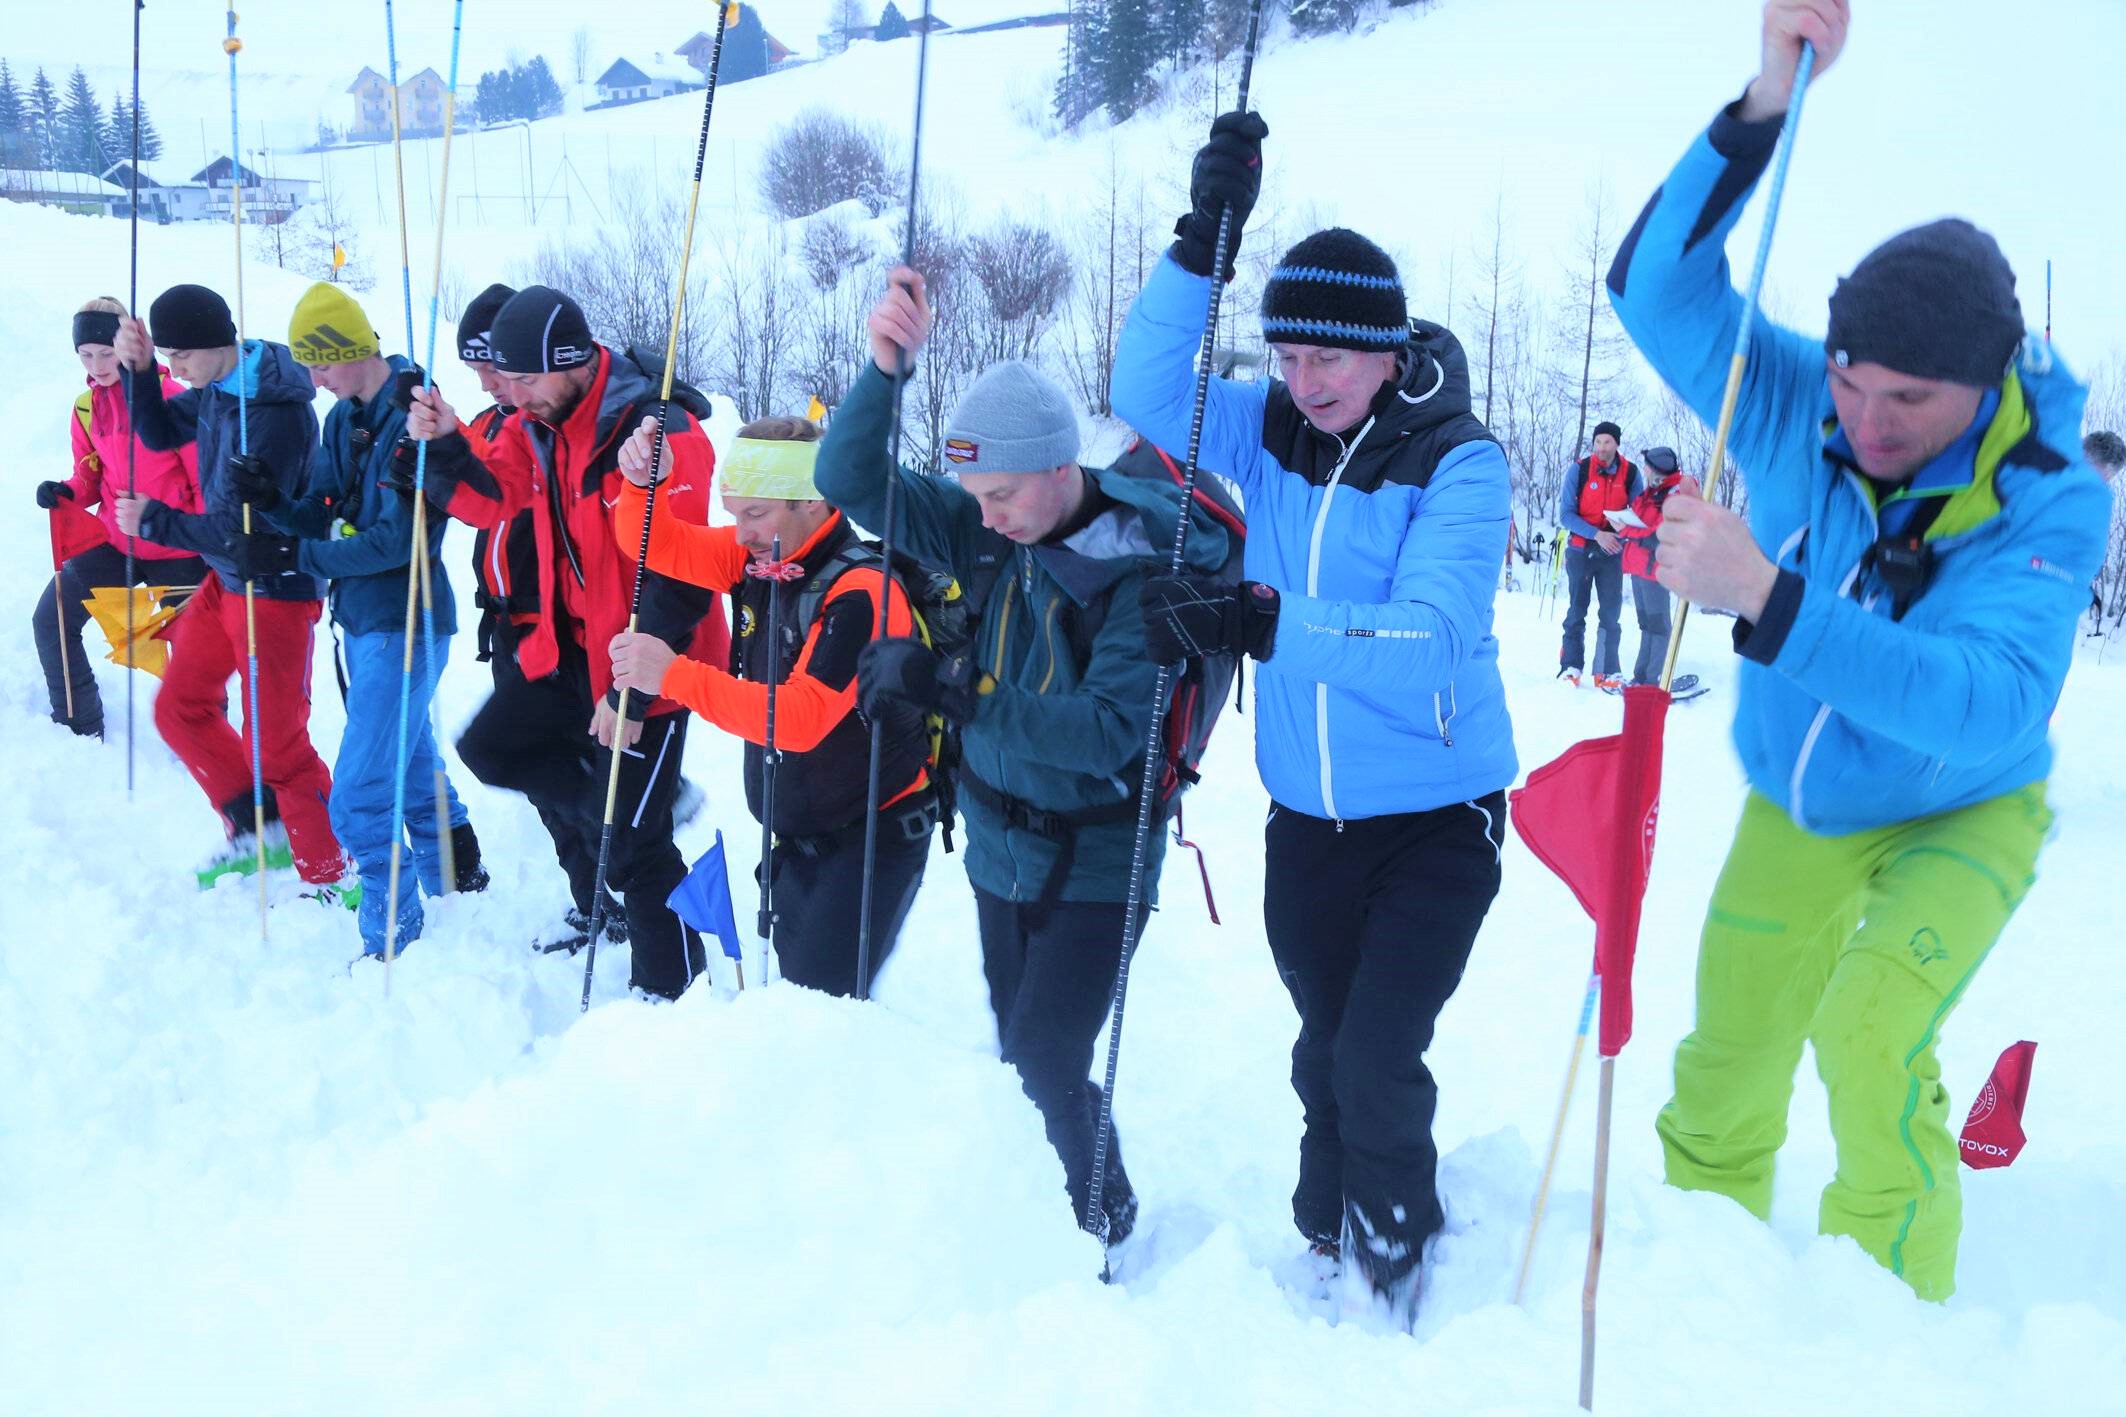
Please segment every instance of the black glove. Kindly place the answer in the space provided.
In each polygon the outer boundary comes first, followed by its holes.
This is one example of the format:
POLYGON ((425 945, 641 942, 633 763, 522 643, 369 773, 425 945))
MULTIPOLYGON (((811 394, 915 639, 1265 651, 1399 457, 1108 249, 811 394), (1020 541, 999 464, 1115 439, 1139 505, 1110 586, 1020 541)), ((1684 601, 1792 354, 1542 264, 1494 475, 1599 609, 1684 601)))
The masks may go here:
POLYGON ((236 500, 249 505, 256 511, 269 512, 278 507, 284 499, 276 480, 265 462, 258 457, 239 454, 228 457, 226 472, 229 489, 236 500))
POLYGON ((414 393, 426 384, 426 375, 418 365, 411 365, 405 369, 397 371, 394 376, 390 402, 401 411, 411 411, 414 393))
MULTIPOLYGON (((379 482, 383 486, 411 498, 415 490, 418 452, 420 444, 410 437, 402 436, 395 445, 379 482)), ((446 438, 429 442, 424 485, 429 504, 445 512, 457 489, 457 480, 444 470, 446 438)))
POLYGON ((928 712, 936 712, 952 722, 964 724, 973 718, 979 699, 979 688, 970 655, 963 653, 945 661, 918 639, 902 637, 870 642, 858 656, 859 703, 866 718, 875 721, 897 704, 906 704, 928 712))
POLYGON ((1177 263, 1196 275, 1210 276, 1221 213, 1227 207, 1232 208, 1224 279, 1232 280, 1243 227, 1260 193, 1262 156, 1261 145, 1269 130, 1263 119, 1251 110, 1223 113, 1213 122, 1210 138, 1194 158, 1190 189, 1192 210, 1177 221, 1171 253, 1177 263))
POLYGON ((1267 660, 1273 652, 1280 601, 1276 589, 1259 582, 1229 583, 1201 575, 1160 575, 1146 578, 1138 596, 1144 616, 1147 654, 1156 664, 1171 664, 1201 655, 1243 652, 1258 660, 1267 660))
POLYGON ((35 493, 36 504, 39 508, 47 510, 55 509, 61 501, 75 501, 73 490, 66 484, 58 481, 45 481, 38 484, 35 493))
POLYGON ((227 537, 226 546, 239 580, 248 581, 268 580, 298 574, 299 544, 298 538, 272 533, 246 533, 236 532, 227 537))

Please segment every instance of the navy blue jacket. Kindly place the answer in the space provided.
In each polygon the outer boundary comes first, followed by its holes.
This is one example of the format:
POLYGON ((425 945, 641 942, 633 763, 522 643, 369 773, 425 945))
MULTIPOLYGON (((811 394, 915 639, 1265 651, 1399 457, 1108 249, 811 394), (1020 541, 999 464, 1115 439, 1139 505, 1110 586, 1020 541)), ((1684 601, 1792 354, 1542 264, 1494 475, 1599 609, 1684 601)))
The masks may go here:
MULTIPOLYGON (((317 391, 310 377, 284 344, 254 339, 245 343, 236 369, 217 383, 165 399, 159 375, 135 380, 131 369, 122 370, 133 426, 145 447, 168 452, 196 442, 203 512, 192 515, 150 500, 139 528, 142 539, 202 555, 227 590, 241 594, 244 588, 227 550, 230 537, 242 531, 242 506, 227 487, 226 462, 245 448, 265 462, 285 498, 301 497, 318 443, 318 424, 312 406, 317 391), (245 388, 240 408, 238 378, 245 388)), ((300 574, 259 580, 254 590, 263 598, 296 601, 322 599, 325 585, 313 575, 300 574)))
MULTIPOLYGON (((307 496, 267 516, 277 529, 302 538, 299 565, 307 574, 327 578, 333 619, 350 634, 404 633, 413 522, 411 499, 380 484, 405 423, 406 413, 393 404, 388 381, 373 400, 341 399, 325 418, 320 455, 312 464, 307 496)), ((427 539, 433 585, 433 631, 441 637, 456 633, 456 605, 439 555, 449 519, 438 513, 428 518, 427 539)), ((387 359, 394 373, 413 366, 400 355, 387 359)))

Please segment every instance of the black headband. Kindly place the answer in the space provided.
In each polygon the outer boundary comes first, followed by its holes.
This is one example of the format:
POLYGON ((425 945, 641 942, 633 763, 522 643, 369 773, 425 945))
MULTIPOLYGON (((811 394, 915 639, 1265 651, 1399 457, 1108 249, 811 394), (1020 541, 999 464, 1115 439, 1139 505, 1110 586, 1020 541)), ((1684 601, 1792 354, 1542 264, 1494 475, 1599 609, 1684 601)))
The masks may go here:
POLYGON ((87 344, 114 345, 120 322, 119 316, 108 311, 92 310, 74 314, 72 321, 73 345, 77 348, 87 344))

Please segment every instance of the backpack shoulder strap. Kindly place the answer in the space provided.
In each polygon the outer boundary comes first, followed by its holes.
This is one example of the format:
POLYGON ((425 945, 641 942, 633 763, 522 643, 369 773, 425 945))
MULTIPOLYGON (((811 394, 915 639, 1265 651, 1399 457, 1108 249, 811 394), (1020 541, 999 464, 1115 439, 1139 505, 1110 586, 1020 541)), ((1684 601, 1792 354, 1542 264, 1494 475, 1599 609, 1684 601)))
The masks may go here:
POLYGON ((808 578, 797 602, 797 625, 806 630, 816 621, 820 608, 830 596, 834 586, 846 572, 860 566, 882 566, 883 558, 878 549, 859 539, 852 539, 833 555, 815 574, 808 578))

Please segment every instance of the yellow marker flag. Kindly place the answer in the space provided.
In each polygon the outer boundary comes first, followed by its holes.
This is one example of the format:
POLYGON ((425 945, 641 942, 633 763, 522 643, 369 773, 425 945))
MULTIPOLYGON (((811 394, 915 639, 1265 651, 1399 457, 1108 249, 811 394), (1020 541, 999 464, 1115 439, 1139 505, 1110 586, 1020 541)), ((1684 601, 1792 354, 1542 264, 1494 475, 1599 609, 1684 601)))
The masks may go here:
POLYGON ((724 8, 724 24, 726 28, 735 28, 741 20, 742 8, 739 4, 731 3, 724 8))
MULTIPOLYGON (((182 600, 166 605, 158 603, 173 592, 171 586, 134 587, 129 594, 132 605, 132 654, 128 653, 126 632, 128 593, 123 587, 97 587, 82 604, 103 631, 111 647, 108 662, 137 667, 161 678, 167 666, 168 646, 161 633, 181 608, 182 600)), ((190 588, 181 588, 188 596, 190 588)))
POLYGON ((809 400, 806 412, 807 419, 817 424, 823 424, 826 420, 828 409, 817 396, 813 396, 809 400))

